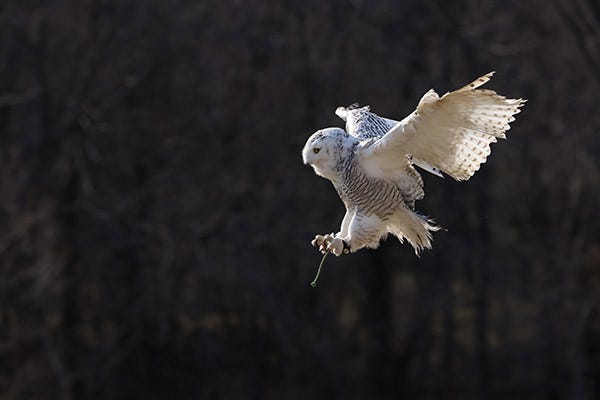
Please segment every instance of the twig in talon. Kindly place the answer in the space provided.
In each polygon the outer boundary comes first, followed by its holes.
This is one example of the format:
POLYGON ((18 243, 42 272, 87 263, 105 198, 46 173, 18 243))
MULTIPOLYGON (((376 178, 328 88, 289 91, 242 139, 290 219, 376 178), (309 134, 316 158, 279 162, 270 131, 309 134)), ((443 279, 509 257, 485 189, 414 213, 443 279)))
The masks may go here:
POLYGON ((328 249, 324 254, 320 263, 318 269, 317 273, 314 279, 311 283, 311 287, 316 287, 317 281, 319 277, 324 261, 327 256, 330 252, 330 249, 328 249))

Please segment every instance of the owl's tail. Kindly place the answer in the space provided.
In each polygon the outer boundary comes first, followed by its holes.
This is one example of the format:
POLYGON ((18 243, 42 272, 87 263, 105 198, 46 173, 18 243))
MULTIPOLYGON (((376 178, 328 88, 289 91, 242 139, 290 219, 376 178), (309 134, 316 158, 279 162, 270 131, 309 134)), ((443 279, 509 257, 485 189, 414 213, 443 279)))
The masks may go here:
POLYGON ((394 235, 402 242, 406 239, 413 247, 417 255, 425 248, 430 249, 432 246, 432 232, 440 230, 442 228, 434 224, 434 221, 416 212, 406 209, 404 209, 394 214, 388 227, 388 231, 394 235))

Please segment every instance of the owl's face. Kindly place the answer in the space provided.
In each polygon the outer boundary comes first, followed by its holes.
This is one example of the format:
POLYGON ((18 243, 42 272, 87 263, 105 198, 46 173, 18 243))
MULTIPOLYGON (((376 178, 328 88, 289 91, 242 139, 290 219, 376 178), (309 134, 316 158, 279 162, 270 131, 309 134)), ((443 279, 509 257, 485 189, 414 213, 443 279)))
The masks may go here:
POLYGON ((345 151, 348 147, 351 141, 350 137, 343 129, 337 128, 328 128, 318 131, 311 135, 307 141, 302 152, 304 164, 311 165, 316 172, 314 173, 334 181, 337 176, 337 169, 340 164, 341 158, 345 156, 345 151))

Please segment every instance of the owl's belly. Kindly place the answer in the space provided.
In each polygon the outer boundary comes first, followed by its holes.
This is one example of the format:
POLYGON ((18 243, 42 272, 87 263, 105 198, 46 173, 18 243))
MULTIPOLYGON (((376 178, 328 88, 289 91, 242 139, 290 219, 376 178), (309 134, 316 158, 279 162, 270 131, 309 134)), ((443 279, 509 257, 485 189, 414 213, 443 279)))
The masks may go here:
POLYGON ((382 218, 384 218, 395 212, 398 208, 405 207, 404 201, 400 192, 397 186, 387 181, 367 176, 364 173, 347 180, 343 183, 340 189, 340 196, 345 203, 358 208, 358 210, 366 214, 374 214, 382 218))

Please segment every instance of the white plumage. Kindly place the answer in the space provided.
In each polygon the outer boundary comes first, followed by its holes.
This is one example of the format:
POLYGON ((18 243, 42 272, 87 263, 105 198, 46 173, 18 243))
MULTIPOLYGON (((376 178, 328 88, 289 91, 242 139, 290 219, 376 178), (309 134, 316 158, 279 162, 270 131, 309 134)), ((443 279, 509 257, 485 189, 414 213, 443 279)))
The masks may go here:
POLYGON ((415 201, 424 197, 422 178, 413 165, 440 176, 442 171, 457 180, 467 180, 477 171, 490 153, 490 144, 504 137, 525 99, 507 99, 490 90, 476 89, 491 79, 492 71, 469 84, 440 98, 435 91, 430 90, 421 99, 416 110, 400 122, 378 116, 370 112, 369 107, 339 107, 335 113, 346 122, 346 129, 328 128, 318 131, 309 138, 302 152, 304 163, 312 166, 317 174, 331 180, 347 209, 338 234, 317 235, 312 243, 323 252, 328 250, 337 255, 356 251, 364 247, 376 248, 382 238, 391 233, 401 241, 407 239, 417 253, 424 248, 431 248, 431 232, 439 229, 431 221, 414 210, 415 201))

